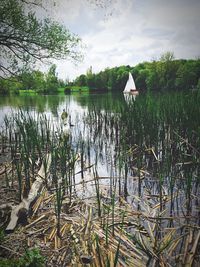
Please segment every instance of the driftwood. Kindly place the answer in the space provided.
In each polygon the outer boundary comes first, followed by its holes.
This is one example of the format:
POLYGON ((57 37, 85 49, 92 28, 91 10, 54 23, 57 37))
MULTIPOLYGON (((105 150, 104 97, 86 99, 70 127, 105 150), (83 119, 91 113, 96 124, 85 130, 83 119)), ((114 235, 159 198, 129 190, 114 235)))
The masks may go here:
POLYGON ((4 166, 4 167, 0 169, 0 175, 4 174, 6 171, 6 166, 4 166))
MULTIPOLYGON (((19 219, 22 219, 22 221, 24 216, 26 218, 31 204, 37 197, 45 180, 45 170, 44 163, 42 163, 41 167, 31 188, 27 198, 23 198, 21 202, 17 206, 13 206, 12 209, 10 219, 10 221, 6 229, 6 231, 7 233, 12 232, 15 228, 19 219)), ((46 159, 47 165, 46 169, 46 173, 48 172, 51 164, 51 154, 47 154, 46 159)))

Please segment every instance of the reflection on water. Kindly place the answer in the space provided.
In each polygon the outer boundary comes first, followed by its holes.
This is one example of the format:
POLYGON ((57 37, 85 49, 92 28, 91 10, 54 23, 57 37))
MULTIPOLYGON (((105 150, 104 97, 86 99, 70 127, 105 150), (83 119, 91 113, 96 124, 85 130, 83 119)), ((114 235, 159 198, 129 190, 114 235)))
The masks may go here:
POLYGON ((47 114, 53 118, 58 118, 60 115, 63 109, 67 110, 72 119, 83 114, 88 110, 92 109, 96 106, 102 110, 111 110, 125 103, 124 102, 123 95, 119 94, 93 94, 87 95, 79 94, 77 95, 70 95, 62 96, 58 95, 42 96, 36 95, 38 96, 0 96, 0 125, 2 125, 3 121, 5 115, 8 115, 20 109, 23 110, 34 111, 38 113, 42 113, 47 114))
MULTIPOLYGON (((85 118, 87 114, 91 112, 95 109, 99 110, 103 112, 114 112, 120 109, 120 107, 126 104, 123 94, 116 94, 106 93, 104 94, 90 94, 86 95, 82 94, 74 95, 66 95, 62 96, 58 95, 42 96, 44 95, 28 96, 29 95, 21 96, 1 96, 0 101, 0 126, 4 125, 3 124, 5 115, 9 117, 14 113, 18 112, 20 108, 23 111, 27 111, 31 114, 44 114, 51 121, 52 125, 60 122, 60 117, 64 108, 69 114, 68 121, 68 125, 75 125, 69 129, 72 135, 73 142, 76 143, 80 136, 84 139, 84 142, 90 142, 86 139, 94 139, 95 136, 91 136, 90 127, 87 130, 85 127, 85 118)), ((107 166, 105 166, 105 161, 104 156, 102 151, 98 153, 101 159, 98 165, 98 170, 101 175, 108 175, 107 166)), ((95 155, 99 149, 96 145, 94 140, 94 145, 91 149, 91 156, 93 161, 95 161, 95 155)))
MULTIPOLYGON (((184 178, 190 180, 198 176, 198 159, 196 150, 192 148, 197 146, 199 138, 194 130, 197 128, 199 118, 198 116, 198 106, 194 104, 196 97, 191 95, 189 98, 182 95, 165 96, 158 98, 147 96, 139 96, 135 99, 125 99, 123 94, 84 94, 60 96, 24 96, 0 97, 0 125, 2 125, 4 116, 8 116, 16 112, 20 109, 36 113, 45 114, 53 124, 59 123, 61 114, 64 108, 68 113, 68 124, 75 126, 70 128, 73 146, 81 148, 84 153, 84 160, 88 165, 96 163, 99 176, 120 177, 126 175, 129 177, 140 177, 141 181, 133 183, 131 179, 126 179, 126 184, 121 186, 135 194, 141 195, 148 189, 154 193, 154 195, 158 194, 161 186, 165 194, 173 184, 173 189, 181 187, 180 179, 184 178), (188 146, 183 140, 193 144, 192 147, 188 146), (140 169, 145 169, 149 171, 139 173, 140 169), (191 163, 184 166, 184 162, 191 163), (196 116, 197 120, 193 120, 194 116, 196 116), (160 185, 160 179, 162 179, 162 185, 160 185), (192 106, 194 113, 191 113, 192 106)), ((190 191, 195 183, 191 183, 190 191)))
MULTIPOLYGON (((4 115, 10 115, 20 109, 47 115, 53 126, 61 122, 61 114, 64 108, 69 114, 68 125, 75 125, 70 127, 70 150, 79 156, 79 176, 77 181, 87 182, 86 175, 82 175, 84 171, 88 170, 87 166, 95 165, 94 170, 95 177, 103 184, 108 193, 110 199, 116 199, 120 196, 130 203, 134 210, 144 211, 145 217, 154 220, 155 237, 161 240, 166 229, 177 229, 175 239, 179 240, 180 236, 185 237, 188 249, 187 226, 183 230, 182 226, 190 225, 195 228, 194 236, 196 235, 199 224, 200 169, 199 158, 200 130, 199 132, 200 119, 199 96, 194 93, 186 95, 172 93, 168 95, 144 96, 140 95, 135 99, 124 99, 124 95, 110 94, 89 95, 43 96, 4 97, 0 98, 0 124, 2 125, 4 115)), ((95 185, 84 194, 95 195, 95 185)), ((177 246, 177 250, 182 255, 187 250, 177 246)), ((148 229, 149 221, 143 220, 142 225, 148 229)), ((175 266, 175 262, 171 260, 171 266, 175 266)))

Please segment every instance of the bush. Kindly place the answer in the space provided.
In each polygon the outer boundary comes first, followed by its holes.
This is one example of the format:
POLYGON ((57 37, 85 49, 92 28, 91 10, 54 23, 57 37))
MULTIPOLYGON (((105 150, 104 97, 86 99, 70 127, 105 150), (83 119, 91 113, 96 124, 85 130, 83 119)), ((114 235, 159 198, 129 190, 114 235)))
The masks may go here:
POLYGON ((8 259, 0 258, 0 267, 44 267, 45 265, 46 260, 40 253, 38 249, 31 249, 33 250, 28 250, 26 251, 24 256, 17 260, 18 259, 8 259))

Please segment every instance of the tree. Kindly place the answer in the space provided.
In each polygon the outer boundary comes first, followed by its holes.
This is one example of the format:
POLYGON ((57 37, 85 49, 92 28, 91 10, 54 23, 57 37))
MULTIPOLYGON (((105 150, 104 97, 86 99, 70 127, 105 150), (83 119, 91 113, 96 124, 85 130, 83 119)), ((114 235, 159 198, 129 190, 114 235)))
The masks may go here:
POLYGON ((79 76, 75 81, 76 85, 81 86, 86 86, 87 84, 87 79, 86 75, 83 74, 79 76))
POLYGON ((87 85, 90 89, 94 89, 96 87, 95 82, 95 74, 91 74, 87 75, 87 85))
POLYGON ((159 62, 153 61, 149 67, 149 74, 146 80, 147 88, 148 91, 159 91, 160 89, 159 83, 159 79, 158 66, 159 62))
POLYGON ((72 34, 63 26, 47 17, 43 19, 39 19, 34 11, 27 11, 34 5, 41 8, 40 3, 37 1, 29 2, 29 0, 1 0, 0 11, 0 46, 1 50, 0 55, 0 76, 3 77, 16 74, 21 69, 32 65, 38 61, 44 61, 51 58, 58 59, 65 59, 67 58, 75 60, 80 59, 80 54, 77 49, 80 42, 80 39, 76 36, 72 34))
POLYGON ((182 64, 180 65, 177 71, 177 75, 175 83, 178 90, 185 90, 195 88, 195 87, 198 83, 198 80, 200 76, 200 61, 198 60, 189 60, 182 64))
POLYGON ((21 73, 18 80, 20 80, 22 82, 23 88, 21 89, 26 90, 34 89, 34 79, 33 74, 34 73, 30 72, 24 71, 26 72, 21 73))
POLYGON ((32 73, 33 81, 32 85, 32 89, 39 93, 44 93, 45 91, 45 84, 46 86, 45 80, 45 76, 43 72, 42 74, 42 72, 38 70, 34 70, 32 73))
POLYGON ((58 85, 58 80, 56 72, 56 66, 54 63, 49 69, 49 70, 46 76, 46 88, 45 93, 53 93, 57 91, 59 84, 58 85))
POLYGON ((161 56, 159 65, 157 65, 161 68, 159 68, 160 82, 160 86, 161 90, 165 91, 168 90, 174 90, 175 84, 176 75, 178 67, 177 62, 175 59, 174 54, 173 52, 166 52, 161 56))
POLYGON ((18 77, 18 80, 20 80, 22 84, 22 89, 25 90, 33 90, 37 92, 43 92, 45 88, 46 83, 45 78, 45 74, 38 70, 32 70, 34 71, 24 72, 18 77))
POLYGON ((160 61, 163 62, 170 62, 174 60, 175 58, 174 53, 170 51, 166 51, 168 52, 163 53, 160 58, 160 61))
POLYGON ((197 90, 200 91, 200 77, 198 80, 197 86, 197 90))
POLYGON ((147 79, 149 75, 149 70, 147 69, 141 69, 139 72, 138 76, 136 80, 136 84, 138 89, 142 91, 147 91, 147 79))
POLYGON ((23 89, 23 87, 22 83, 19 82, 15 80, 12 80, 0 79, 0 94, 2 95, 15 94, 19 94, 19 90, 22 89, 23 89))

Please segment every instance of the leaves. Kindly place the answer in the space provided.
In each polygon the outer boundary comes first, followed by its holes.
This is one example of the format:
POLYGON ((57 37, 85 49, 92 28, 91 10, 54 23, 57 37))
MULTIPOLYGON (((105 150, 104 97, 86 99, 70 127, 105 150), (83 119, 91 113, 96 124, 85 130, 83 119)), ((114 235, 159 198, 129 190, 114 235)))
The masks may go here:
POLYGON ((167 52, 161 56, 160 60, 158 61, 140 63, 134 67, 126 66, 121 66, 109 69, 109 68, 96 74, 92 73, 91 70, 85 75, 78 76, 74 83, 74 84, 78 86, 83 86, 87 85, 90 89, 95 90, 95 89, 102 90, 106 89, 116 91, 123 91, 127 80, 129 71, 132 73, 135 80, 136 86, 138 90, 143 92, 150 91, 158 92, 173 91, 180 91, 192 89, 199 88, 198 81, 200 74, 200 60, 175 60, 172 52, 167 52))
POLYGON ((50 58, 59 59, 71 59, 76 61, 81 59, 81 55, 78 49, 81 40, 76 35, 72 34, 63 26, 47 17, 46 19, 40 20, 33 11, 27 12, 27 7, 23 2, 15 0, 4 0, 1 2, 0 13, 0 30, 1 62, 0 69, 3 76, 17 72, 19 67, 21 68, 24 65, 32 65, 37 61, 43 61, 50 58))

